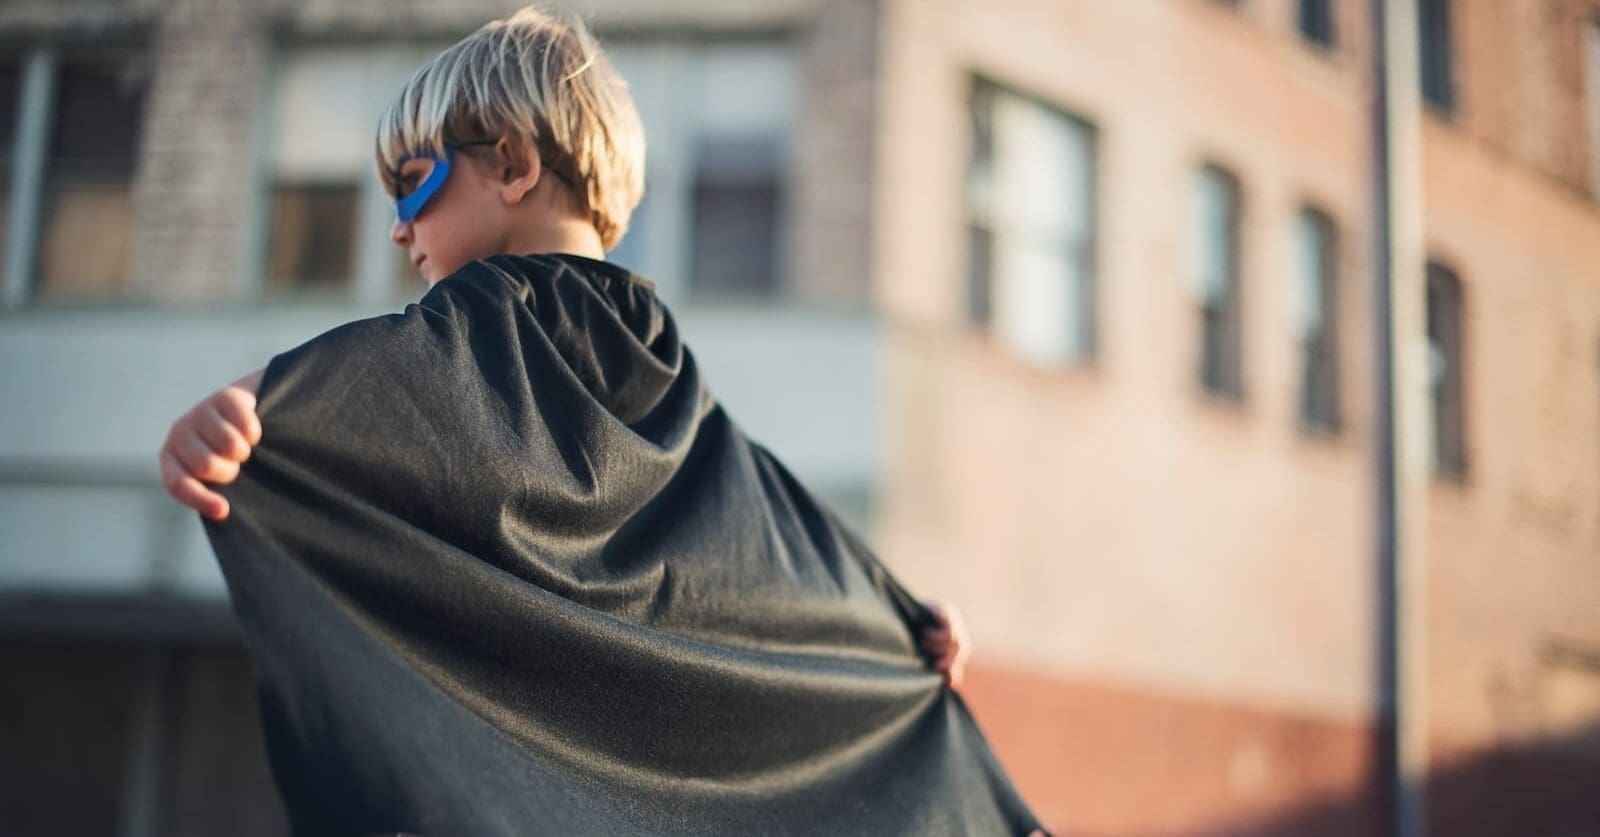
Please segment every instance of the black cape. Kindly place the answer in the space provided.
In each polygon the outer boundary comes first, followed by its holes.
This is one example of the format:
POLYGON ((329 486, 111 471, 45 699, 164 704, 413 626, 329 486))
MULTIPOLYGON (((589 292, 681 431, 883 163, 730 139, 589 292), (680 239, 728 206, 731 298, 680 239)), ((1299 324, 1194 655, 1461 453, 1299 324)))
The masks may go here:
POLYGON ((227 521, 204 521, 255 665, 268 752, 296 834, 557 835, 774 834, 1024 835, 1037 825, 961 701, 918 654, 914 633, 932 617, 841 522, 732 422, 713 397, 650 283, 608 263, 568 256, 506 256, 477 261, 439 283, 402 312, 344 324, 270 360, 257 396, 263 436, 235 482, 221 489, 233 508, 227 521))

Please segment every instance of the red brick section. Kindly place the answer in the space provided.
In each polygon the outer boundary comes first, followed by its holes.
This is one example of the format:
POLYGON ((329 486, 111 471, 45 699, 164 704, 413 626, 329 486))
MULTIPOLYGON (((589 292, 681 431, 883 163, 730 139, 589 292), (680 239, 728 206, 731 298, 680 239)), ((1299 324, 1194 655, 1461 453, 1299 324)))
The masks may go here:
POLYGON ((1004 668, 973 666, 962 693, 1006 769, 1033 810, 1059 835, 1210 834, 1354 835, 1378 833, 1365 778, 1373 754, 1367 725, 1326 721, 1121 688, 1057 680, 1004 668))

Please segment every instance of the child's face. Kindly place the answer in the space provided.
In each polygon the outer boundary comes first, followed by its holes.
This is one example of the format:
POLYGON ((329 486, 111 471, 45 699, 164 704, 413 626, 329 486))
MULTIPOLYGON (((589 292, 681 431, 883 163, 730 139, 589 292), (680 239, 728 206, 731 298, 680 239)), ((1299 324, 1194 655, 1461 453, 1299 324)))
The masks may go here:
MULTIPOLYGON (((445 180, 414 219, 408 222, 396 220, 391 229, 391 241, 406 250, 410 261, 430 287, 471 261, 505 252, 509 220, 502 197, 503 185, 494 176, 490 166, 468 151, 456 150, 445 180)), ((430 159, 410 159, 400 166, 398 173, 404 191, 408 192, 420 185, 434 164, 430 159)))

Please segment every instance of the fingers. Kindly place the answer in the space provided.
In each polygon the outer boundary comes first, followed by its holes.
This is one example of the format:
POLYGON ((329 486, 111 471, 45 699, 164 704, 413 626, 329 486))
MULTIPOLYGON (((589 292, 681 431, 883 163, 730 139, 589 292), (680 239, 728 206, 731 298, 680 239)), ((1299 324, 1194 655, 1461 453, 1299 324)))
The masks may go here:
POLYGON ((245 431, 225 416, 213 402, 206 402, 196 408, 201 415, 202 420, 198 422, 197 431, 212 452, 236 463, 241 463, 249 458, 253 444, 247 439, 245 431))
POLYGON ((965 665, 971 654, 971 643, 959 612, 955 608, 937 601, 926 601, 922 604, 934 615, 935 623, 925 628, 919 638, 919 644, 924 654, 929 657, 933 668, 944 674, 945 683, 952 689, 959 688, 964 680, 965 665))
POLYGON ((171 496, 180 503, 199 512, 214 521, 225 519, 229 513, 229 503, 221 495, 207 488, 197 479, 189 475, 170 450, 164 449, 160 455, 160 466, 163 485, 171 496))
POLYGON ((257 399, 254 394, 238 386, 229 386, 215 394, 205 403, 231 427, 241 433, 246 443, 252 447, 260 443, 262 433, 259 418, 256 412, 257 399))
POLYGON ((226 484, 233 481, 238 475, 240 463, 220 455, 203 439, 195 429, 185 427, 176 429, 168 449, 173 454, 187 475, 206 482, 226 484))
POLYGON ((261 437, 261 424, 255 412, 256 400, 252 392, 235 385, 224 388, 196 406, 173 425, 158 456, 163 486, 176 501, 214 520, 223 520, 229 515, 229 503, 220 493, 207 487, 206 483, 229 484, 238 477, 241 463, 247 460, 261 437))

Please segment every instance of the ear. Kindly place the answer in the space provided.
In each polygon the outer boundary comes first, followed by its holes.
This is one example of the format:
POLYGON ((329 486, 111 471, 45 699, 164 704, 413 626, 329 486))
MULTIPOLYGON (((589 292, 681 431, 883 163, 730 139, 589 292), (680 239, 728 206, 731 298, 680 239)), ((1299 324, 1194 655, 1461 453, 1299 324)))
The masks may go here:
POLYGON ((496 144, 494 161, 498 190, 503 201, 508 205, 517 205, 528 193, 532 192, 542 175, 542 163, 532 144, 514 143, 510 138, 502 136, 496 144))

